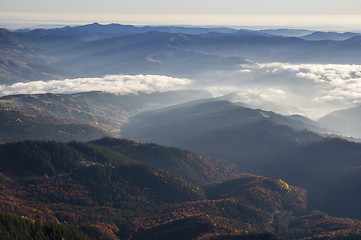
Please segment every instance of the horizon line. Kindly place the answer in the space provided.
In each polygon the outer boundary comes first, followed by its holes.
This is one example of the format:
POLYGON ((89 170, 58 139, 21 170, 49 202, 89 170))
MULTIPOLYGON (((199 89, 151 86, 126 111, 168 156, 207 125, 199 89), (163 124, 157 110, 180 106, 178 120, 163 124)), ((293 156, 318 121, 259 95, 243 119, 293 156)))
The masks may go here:
POLYGON ((301 28, 318 30, 318 29, 341 30, 351 29, 357 31, 361 31, 361 14, 354 14, 350 15, 340 14, 249 14, 238 15, 232 14, 227 15, 223 14, 121 14, 99 13, 71 13, 19 12, 0 12, 0 27, 10 28, 11 29, 44 27, 49 26, 50 29, 53 26, 74 26, 95 23, 106 24, 115 23, 139 26, 167 26, 171 25, 184 26, 218 26, 236 28, 248 27, 253 28, 301 28))

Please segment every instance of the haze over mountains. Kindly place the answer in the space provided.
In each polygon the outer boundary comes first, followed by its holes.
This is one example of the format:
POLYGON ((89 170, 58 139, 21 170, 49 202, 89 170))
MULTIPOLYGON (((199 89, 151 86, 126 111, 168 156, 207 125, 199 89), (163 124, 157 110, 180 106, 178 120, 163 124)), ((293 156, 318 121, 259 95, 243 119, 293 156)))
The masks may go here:
MULTIPOLYGON (((360 37, 355 33, 314 33, 324 35, 324 39, 304 40, 305 36, 313 33, 305 30, 284 29, 257 31, 220 28, 152 27, 138 27, 115 24, 104 25, 96 24, 55 29, 12 32, 2 29, 1 34, 1 83, 7 86, 0 87, 1 95, 24 93, 35 93, 53 91, 52 84, 46 89, 36 91, 43 82, 38 82, 30 91, 28 85, 13 85, 14 83, 38 80, 44 81, 56 79, 74 79, 87 78, 82 81, 101 81, 105 75, 134 75, 139 74, 164 75, 176 78, 187 78, 192 80, 191 84, 182 87, 204 89, 218 96, 235 92, 241 92, 239 102, 249 102, 250 106, 271 110, 285 114, 299 113, 314 118, 319 118, 332 111, 357 105, 359 93, 352 85, 359 79, 360 67, 360 37), (335 40, 338 35, 346 37, 335 40)), ((68 86, 68 89, 60 89, 57 93, 68 93, 73 86, 68 86)), ((105 80, 101 85, 109 86, 105 80)), ((60 87, 54 83, 53 89, 60 87)))
MULTIPOLYGON (((188 91, 173 91, 158 93, 136 95, 132 94, 128 95, 119 95, 101 92, 91 92, 72 94, 43 94, 25 95, 5 96, 0 98, 0 107, 4 112, 9 110, 32 115, 42 116, 43 121, 49 121, 49 123, 55 123, 54 119, 60 122, 77 122, 80 124, 87 124, 99 128, 103 134, 107 134, 115 136, 120 136, 120 128, 127 122, 129 117, 146 110, 163 107, 174 104, 185 102, 189 100, 210 97, 209 93, 201 91, 190 90, 188 91)), ((12 121, 24 128, 27 122, 22 123, 12 121)), ((34 136, 30 139, 43 139, 41 138, 36 138, 37 134, 34 130, 34 136)), ((9 141, 5 136, 2 141, 9 141)), ((51 140, 61 140, 56 137, 51 140)), ((95 138, 88 138, 85 140, 91 140, 95 138)), ((75 138, 68 140, 77 140, 75 138)), ((22 140, 23 138, 17 139, 22 140)))
POLYGON ((250 109, 235 105, 225 101, 204 102, 175 106, 169 109, 147 112, 139 115, 123 129, 123 136, 134 140, 146 142, 154 142, 169 146, 184 148, 203 155, 224 159, 238 165, 241 171, 272 177, 280 177, 290 183, 307 189, 309 196, 309 204, 328 213, 339 216, 355 217, 359 215, 356 202, 348 198, 359 187, 358 172, 357 167, 360 163, 360 155, 361 145, 336 138, 328 138, 305 129, 312 129, 322 131, 315 122, 296 116, 285 116, 257 109, 250 109), (330 196, 339 192, 340 196, 336 198, 330 196))
POLYGON ((359 124, 361 100, 361 39, 358 33, 315 32, 305 29, 271 29, 259 30, 166 26, 155 27, 151 26, 140 27, 116 24, 104 25, 96 23, 83 26, 15 31, 0 29, 0 180, 2 187, 0 193, 0 222, 4 235, 32 238, 35 225, 37 234, 48 235, 57 228, 49 223, 59 222, 59 234, 63 237, 72 232, 81 239, 228 239, 357 239, 361 237, 360 179, 361 151, 359 124), (21 233, 15 230, 26 225, 21 233))

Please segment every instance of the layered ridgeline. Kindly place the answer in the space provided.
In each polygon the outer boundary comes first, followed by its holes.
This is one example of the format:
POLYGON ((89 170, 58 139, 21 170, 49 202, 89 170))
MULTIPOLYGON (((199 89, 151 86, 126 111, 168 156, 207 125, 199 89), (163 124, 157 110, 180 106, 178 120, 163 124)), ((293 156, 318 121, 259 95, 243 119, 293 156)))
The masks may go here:
POLYGON ((359 35, 354 33, 314 33, 310 31, 282 30, 258 31, 212 28, 150 27, 141 28, 132 26, 94 24, 85 26, 71 27, 59 29, 39 29, 31 31, 13 32, 4 29, 0 29, 0 69, 1 83, 6 84, 19 81, 59 79, 67 77, 88 77, 103 76, 107 74, 157 74, 187 77, 198 76, 211 69, 216 71, 237 70, 242 63, 249 63, 248 59, 260 62, 283 62, 342 63, 359 63, 360 39, 359 35))
POLYGON ((291 184, 305 188, 308 192, 308 198, 310 206, 315 209, 319 209, 335 216, 361 218, 361 209, 358 204, 361 199, 357 193, 361 183, 358 170, 361 165, 361 144, 350 142, 342 139, 325 137, 305 129, 309 126, 317 128, 317 124, 303 118, 293 116, 289 117, 261 110, 251 109, 235 105, 225 101, 211 101, 205 102, 181 105, 164 110, 146 112, 135 117, 124 129, 123 134, 127 137, 140 141, 160 143, 164 145, 183 148, 204 155, 224 159, 236 164, 242 172, 250 172, 256 174, 283 179, 291 184))
POLYGON ((361 131, 359 127, 358 126, 360 122, 361 118, 361 106, 335 111, 330 113, 318 120, 318 122, 324 125, 329 127, 330 129, 334 129, 336 134, 341 134, 347 136, 356 138, 360 139, 361 137, 361 131))
MULTIPOLYGON (((360 221, 341 217, 361 218, 360 197, 360 144, 320 135, 324 130, 319 124, 301 116, 284 116, 268 111, 247 108, 217 99, 193 102, 173 107, 169 106, 189 101, 211 97, 209 93, 200 91, 173 91, 148 94, 119 95, 100 92, 69 94, 42 94, 7 96, 0 98, 0 142, 10 142, 28 139, 44 139, 64 142, 28 141, 0 144, 0 208, 24 218, 17 218, 7 213, 0 214, 2 235, 15 239, 14 227, 25 228, 22 234, 29 238, 29 234, 47 235, 52 234, 67 239, 71 233, 96 239, 279 239, 279 236, 288 239, 360 239, 360 221), (109 135, 127 137, 155 144, 109 138, 94 140, 109 135), (136 117, 123 129, 129 118, 146 110, 168 107, 166 109, 145 113, 136 117), (70 140, 91 141, 63 143, 70 140)), ((258 31, 238 30, 223 28, 143 27, 91 24, 92 25, 43 30, 13 32, 0 29, 0 87, 3 94, 26 90, 21 82, 70 78, 62 83, 87 82, 89 77, 98 84, 109 74, 157 74, 194 79, 193 88, 217 85, 218 80, 226 85, 242 69, 247 74, 258 62, 317 63, 359 64, 360 36, 353 33, 338 34, 286 29, 258 31)), ((331 119, 326 122, 341 132, 357 132, 357 129, 337 129, 331 119)), ((110 76, 117 81, 129 81, 119 76, 110 76)), ((357 119, 354 115, 348 113, 345 117, 357 119)))
MULTIPOLYGON (((330 239, 338 237, 359 236, 361 230, 359 221, 347 219, 333 218, 317 211, 307 212, 306 190, 292 186, 277 178, 269 178, 248 174, 232 175, 233 165, 225 162, 221 165, 218 161, 210 159, 202 161, 203 157, 181 150, 152 145, 113 139, 103 139, 89 143, 74 142, 64 143, 37 141, 27 141, 0 145, 1 176, 0 180, 3 187, 0 193, 1 209, 26 217, 30 223, 30 228, 42 226, 46 228, 49 222, 59 222, 79 229, 91 238, 118 239, 168 239, 172 238, 187 239, 280 239, 271 232, 287 238, 298 239, 317 237, 330 239), (174 174, 186 170, 181 168, 190 163, 197 169, 198 178, 192 178, 193 173, 180 177, 174 174), (172 173, 152 166, 165 164, 163 156, 168 156, 169 162, 174 164, 172 173), (212 174, 215 166, 224 172, 222 176, 212 174), (180 161, 185 163, 181 166, 174 163, 180 161), (248 233, 250 231, 271 233, 248 233), (199 182, 207 183, 200 186, 199 182), (145 154, 149 156, 146 162, 145 154)), ((13 231, 5 227, 5 233, 13 231)), ((2 228, 9 223, 2 223, 2 228)))
POLYGON ((319 140, 323 137, 306 129, 320 129, 317 124, 305 118, 298 118, 294 116, 286 116, 258 109, 252 109, 240 106, 227 101, 217 101, 212 99, 192 102, 168 108, 146 112, 136 116, 123 128, 123 136, 127 138, 143 141, 153 142, 165 145, 178 147, 186 149, 206 155, 217 157, 238 163, 246 171, 252 170, 251 165, 255 165, 264 158, 273 156, 281 151, 315 140, 319 140))
POLYGON ((0 132, 0 142, 7 142, 30 139, 39 139, 63 141, 75 140, 86 141, 109 135, 115 136, 119 136, 122 125, 128 121, 128 117, 140 112, 147 110, 176 104, 192 100, 210 97, 209 93, 202 91, 175 91, 147 94, 143 93, 135 94, 122 95, 100 92, 89 92, 73 94, 37 94, 5 96, 0 98, 0 111, 1 109, 0 121, 4 124, 0 127, 4 130, 0 132))
POLYGON ((359 34, 351 32, 342 33, 332 32, 323 32, 319 31, 315 32, 311 30, 301 29, 277 29, 255 30, 237 29, 222 27, 198 27, 166 26, 137 26, 117 24, 115 23, 103 25, 96 22, 94 23, 85 25, 70 27, 71 26, 51 29, 34 29, 36 30, 25 29, 17 30, 16 32, 26 33, 31 36, 76 36, 76 37, 90 40, 123 36, 150 32, 154 31, 170 33, 197 34, 222 33, 227 34, 269 36, 299 37, 306 38, 311 35, 316 36, 322 36, 322 39, 311 39, 314 40, 344 40, 359 35, 359 34))

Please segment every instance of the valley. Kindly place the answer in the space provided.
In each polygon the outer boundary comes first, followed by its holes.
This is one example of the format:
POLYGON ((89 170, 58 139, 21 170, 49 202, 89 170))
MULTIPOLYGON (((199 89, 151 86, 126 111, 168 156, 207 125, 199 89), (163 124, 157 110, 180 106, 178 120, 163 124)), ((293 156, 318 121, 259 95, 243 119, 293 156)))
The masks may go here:
POLYGON ((273 29, 253 30, 218 27, 142 26, 92 23, 88 25, 16 31, 0 29, 0 234, 8 239, 55 239, 60 236, 66 239, 105 239, 109 240, 132 239, 238 239, 242 240, 323 239, 345 240, 361 238, 360 178, 361 158, 361 134, 358 127, 361 105, 358 85, 361 78, 360 51, 360 34, 356 32, 326 32, 303 29, 273 29))

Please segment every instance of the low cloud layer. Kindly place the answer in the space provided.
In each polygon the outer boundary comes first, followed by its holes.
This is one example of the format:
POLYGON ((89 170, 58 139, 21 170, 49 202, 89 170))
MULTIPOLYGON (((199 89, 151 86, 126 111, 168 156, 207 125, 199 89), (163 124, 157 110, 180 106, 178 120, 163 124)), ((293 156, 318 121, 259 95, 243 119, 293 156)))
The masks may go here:
POLYGON ((13 84, 8 86, 0 85, 0 95, 27 94, 51 92, 52 93, 70 93, 92 91, 104 91, 123 95, 127 94, 148 93, 159 91, 179 90, 190 87, 209 91, 216 96, 220 96, 231 93, 239 93, 228 100, 241 102, 250 107, 261 108, 285 114, 299 113, 315 119, 335 110, 361 105, 361 65, 333 64, 300 64, 278 63, 255 63, 241 66, 240 71, 208 71, 206 75, 194 81, 184 78, 175 78, 166 76, 150 75, 110 75, 100 78, 85 78, 45 81, 39 81, 13 84))
POLYGON ((21 94, 50 93, 71 93, 93 91, 100 91, 114 93, 122 95, 129 94, 146 93, 150 93, 158 91, 162 92, 164 91, 179 90, 184 88, 192 83, 191 80, 184 78, 175 78, 166 76, 152 75, 108 75, 101 78, 83 78, 59 80, 43 81, 38 81, 23 83, 16 83, 8 86, 4 85, 0 85, 0 96, 8 95, 21 94))
POLYGON ((266 64, 256 64, 255 68, 262 69, 269 73, 281 76, 312 80, 318 88, 319 96, 314 97, 314 102, 333 102, 352 103, 354 104, 361 103, 361 65, 333 64, 299 64, 277 63, 270 63, 266 64))
POLYGON ((261 63, 245 64, 237 71, 222 73, 218 75, 215 71, 213 78, 208 76, 212 80, 206 89, 217 96, 232 93, 239 93, 233 97, 233 101, 241 102, 248 106, 270 110, 285 114, 302 114, 315 119, 319 118, 332 111, 355 106, 361 105, 361 65, 337 64, 295 64, 275 62, 273 63, 261 63))

